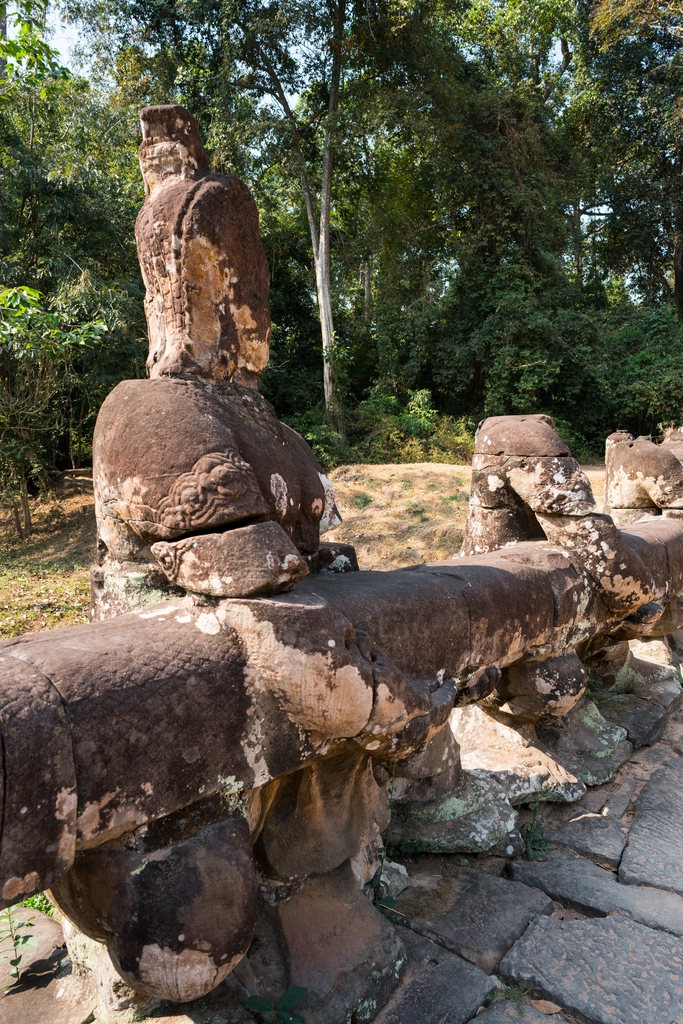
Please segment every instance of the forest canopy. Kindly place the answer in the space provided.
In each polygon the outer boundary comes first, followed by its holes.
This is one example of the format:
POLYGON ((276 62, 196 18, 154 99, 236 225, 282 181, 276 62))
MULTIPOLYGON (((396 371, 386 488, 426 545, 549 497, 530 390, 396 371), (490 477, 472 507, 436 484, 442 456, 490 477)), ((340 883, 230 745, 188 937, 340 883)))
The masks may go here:
POLYGON ((352 461, 466 460, 476 422, 486 414, 549 412, 579 458, 599 457, 607 434, 619 427, 646 434, 683 418, 683 3, 646 0, 146 0, 62 0, 56 11, 79 32, 79 48, 69 72, 50 42, 44 0, 17 0, 0 11, 0 487, 19 495, 57 470, 88 463, 93 423, 102 399, 120 379, 145 374, 146 332, 133 228, 144 195, 137 160, 140 107, 156 103, 181 102, 197 116, 215 171, 240 174, 255 195, 271 274, 272 349, 261 387, 281 417, 306 436, 325 465, 352 461))

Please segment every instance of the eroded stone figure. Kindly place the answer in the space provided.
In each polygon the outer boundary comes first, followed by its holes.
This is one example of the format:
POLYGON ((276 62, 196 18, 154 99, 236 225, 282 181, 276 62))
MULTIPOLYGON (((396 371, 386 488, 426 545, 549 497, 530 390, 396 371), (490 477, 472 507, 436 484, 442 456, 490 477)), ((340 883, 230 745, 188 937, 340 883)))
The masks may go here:
MULTIPOLYGON (((234 175, 211 174, 194 117, 181 107, 170 105, 143 109, 140 161, 147 196, 135 227, 146 292, 145 304, 149 333, 148 380, 123 381, 107 398, 98 417, 93 446, 94 476, 100 566, 94 577, 93 618, 103 618, 170 592, 169 586, 216 596, 246 596, 280 591, 318 568, 319 534, 341 522, 330 484, 302 437, 279 421, 271 406, 258 392, 258 380, 268 361, 270 329, 268 267, 259 232, 258 212, 247 187, 234 175)), ((355 567, 352 550, 330 560, 335 569, 355 567)))
POLYGON ((655 516, 678 518, 683 516, 683 431, 669 431, 661 444, 654 443, 650 437, 643 436, 636 438, 624 430, 611 434, 606 441, 605 494, 605 507, 619 527, 625 528, 638 521, 655 516))
POLYGON ((553 419, 544 415, 491 417, 480 424, 476 437, 470 504, 461 555, 482 554, 524 541, 546 539, 577 554, 600 589, 607 608, 619 615, 633 611, 653 600, 654 584, 650 570, 623 540, 610 516, 598 514, 590 482, 555 431, 553 419))

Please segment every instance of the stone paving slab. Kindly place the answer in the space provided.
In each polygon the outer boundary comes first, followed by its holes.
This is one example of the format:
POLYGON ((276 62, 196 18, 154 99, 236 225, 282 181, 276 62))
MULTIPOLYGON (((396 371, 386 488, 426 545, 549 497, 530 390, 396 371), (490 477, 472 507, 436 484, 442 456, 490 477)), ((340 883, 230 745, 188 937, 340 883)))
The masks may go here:
POLYGON ((613 873, 599 867, 589 860, 565 851, 556 851, 548 854, 546 862, 513 862, 511 866, 513 878, 544 890, 549 896, 583 912, 607 914, 619 912, 649 927, 666 931, 678 936, 683 936, 683 898, 673 893, 648 887, 624 885, 618 882, 613 873))
POLYGON ((615 693, 611 691, 604 691, 593 696, 603 717, 607 720, 626 729, 628 739, 636 748, 653 745, 661 737, 668 719, 667 708, 634 693, 615 693))
POLYGON ((619 865, 626 843, 627 831, 614 816, 587 812, 576 819, 556 828, 545 827, 545 837, 551 841, 570 847, 615 867, 619 865))
POLYGON ((667 933, 654 930, 620 915, 577 921, 565 921, 539 916, 501 962, 501 975, 513 983, 525 983, 542 996, 580 1015, 590 1024, 683 1024, 683 941, 667 933))
POLYGON ((407 950, 408 962, 401 983, 385 1006, 374 1019, 374 1024, 467 1024, 489 995, 496 990, 496 984, 483 971, 427 939, 401 927, 400 933, 407 950))
POLYGON ((619 871, 619 880, 626 884, 647 885, 683 894, 683 757, 672 757, 663 768, 656 771, 644 787, 637 801, 635 817, 629 833, 628 842, 621 861, 619 871))
POLYGON ((435 879, 436 884, 429 887, 412 885, 399 896, 394 909, 406 917, 410 928, 479 967, 488 974, 493 974, 506 952, 522 934, 530 922, 540 914, 553 913, 553 901, 543 892, 518 882, 479 872, 464 872, 459 876, 435 879))
POLYGON ((558 1021, 558 1017, 554 1015, 550 1016, 540 1012, 528 1004, 523 1004, 522 1008, 524 1016, 520 1017, 518 1004, 508 1000, 495 1002, 483 1013, 472 1019, 478 1024, 552 1024, 553 1020, 558 1021))

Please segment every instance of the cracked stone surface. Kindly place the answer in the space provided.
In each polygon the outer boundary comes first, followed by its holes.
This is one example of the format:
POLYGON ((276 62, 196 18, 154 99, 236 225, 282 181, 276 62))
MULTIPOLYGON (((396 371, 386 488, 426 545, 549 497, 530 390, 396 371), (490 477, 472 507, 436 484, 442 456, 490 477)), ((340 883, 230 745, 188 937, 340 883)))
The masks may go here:
POLYGON ((570 921, 539 917, 501 962, 501 975, 511 982, 529 984, 535 992, 582 1016, 590 1024, 678 1024, 683 1018, 683 942, 675 937, 616 914, 606 918, 570 921))
POLYGON ((626 730, 628 740, 636 747, 653 745, 661 736, 667 723, 667 708, 634 693, 615 693, 608 691, 592 695, 601 713, 606 720, 626 730))
POLYGON ((643 789, 638 799, 635 816, 619 869, 619 880, 624 883, 640 885, 649 885, 683 894, 683 757, 673 757, 660 769, 654 773, 643 789))
POLYGON ((513 878, 526 884, 541 889, 554 899, 584 912, 607 914, 618 912, 652 928, 666 931, 678 936, 683 936, 683 898, 675 894, 646 886, 630 886, 619 883, 613 873, 599 867, 589 860, 565 851, 556 851, 548 854, 546 862, 531 862, 517 861, 512 864, 513 878))
POLYGON ((410 928, 483 969, 488 974, 494 973, 504 955, 538 915, 552 914, 553 901, 544 893, 525 884, 484 873, 466 872, 459 876, 415 875, 413 884, 400 895, 396 903, 396 910, 406 916, 410 928))
POLYGON ((611 779, 622 764, 630 758, 634 747, 626 738, 626 729, 607 721, 601 714, 595 702, 584 697, 569 713, 550 726, 543 726, 537 729, 538 739, 557 760, 588 786, 602 785, 611 779))
POLYGON ((574 802, 586 791, 585 785, 574 775, 536 745, 533 726, 519 723, 513 728, 507 717, 485 709, 476 704, 454 709, 450 718, 451 729, 460 746, 461 763, 464 769, 484 771, 500 785, 511 804, 521 803, 537 793, 541 800, 574 802))
POLYGON ((585 812, 577 818, 556 829, 549 828, 545 829, 545 835, 552 842, 556 842, 587 854, 614 867, 618 866, 626 843, 627 831, 614 816, 585 812))
POLYGON ((524 1016, 520 1017, 518 1006, 515 1002, 508 1000, 494 1002, 484 1013, 476 1017, 477 1024, 520 1024, 520 1020, 525 1024, 547 1024, 558 1017, 549 1017, 525 1003, 522 1007, 524 1016))
POLYGON ((389 1001, 374 1019, 374 1024, 464 1024, 471 1019, 490 993, 495 992, 496 984, 483 971, 429 940, 402 927, 400 932, 407 951, 408 958, 404 976, 389 1001))

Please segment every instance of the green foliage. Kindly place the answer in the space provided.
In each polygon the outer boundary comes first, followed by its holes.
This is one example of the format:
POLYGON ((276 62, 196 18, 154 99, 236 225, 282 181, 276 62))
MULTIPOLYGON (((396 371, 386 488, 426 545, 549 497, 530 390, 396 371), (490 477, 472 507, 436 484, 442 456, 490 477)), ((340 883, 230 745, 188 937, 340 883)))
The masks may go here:
POLYGON ((304 1024, 304 1018, 292 1011, 298 1007, 306 997, 308 989, 301 987, 292 987, 280 998, 275 1005, 263 997, 254 995, 246 1000, 246 1004, 249 1009, 259 1013, 270 1024, 304 1024))
POLYGON ((531 861, 546 861, 545 853, 554 849, 553 845, 546 840, 542 823, 538 819, 539 796, 532 805, 532 818, 520 827, 520 833, 525 845, 524 859, 531 861))
POLYGON ((37 946, 37 941, 32 935, 28 933, 28 929, 33 928, 33 918, 22 921, 16 919, 13 908, 9 908, 0 914, 0 948, 4 948, 4 952, 0 955, 3 960, 9 960, 10 968, 10 976, 13 980, 9 984, 2 986, 3 990, 11 987, 20 975, 20 967, 24 952, 37 946))
MULTIPOLYGON (((79 25, 89 78, 67 73, 43 36, 43 3, 24 0, 15 8, 13 39, 0 44, 5 65, 0 75, 0 286, 41 292, 41 311, 71 338, 79 325, 107 324, 107 335, 49 358, 58 362, 60 419, 46 431, 38 423, 24 471, 41 480, 47 471, 89 460, 92 427, 102 398, 123 377, 144 375, 145 325, 132 225, 144 197, 136 159, 138 108, 149 102, 183 102, 193 110, 208 142, 214 171, 240 173, 256 196, 271 273, 272 350, 261 388, 281 417, 304 435, 325 467, 352 462, 468 462, 477 421, 485 415, 535 411, 549 412, 577 456, 588 461, 602 456, 605 435, 618 427, 645 434, 683 418, 683 122, 679 100, 683 86, 679 7, 642 0, 608 0, 592 5, 572 0, 480 0, 450 6, 413 0, 397 5, 358 5, 347 10, 342 101, 333 126, 337 136, 332 201, 331 265, 337 382, 343 405, 344 436, 329 427, 324 410, 319 319, 308 220, 300 188, 301 165, 288 121, 274 95, 270 63, 289 95, 314 196, 321 194, 320 167, 327 123, 330 7, 315 0, 294 6, 260 0, 64 0, 63 11, 79 25)), ((26 384, 45 393, 49 382, 36 378, 26 384)))
POLYGON ((55 912, 55 906, 46 894, 47 893, 37 893, 16 905, 25 908, 29 908, 37 910, 49 917, 53 917, 55 912))
POLYGON ((46 0, 15 0, 14 11, 8 18, 14 29, 13 38, 0 38, 0 58, 2 70, 0 74, 0 105, 7 105, 28 92, 34 92, 43 100, 57 95, 64 80, 69 77, 69 71, 59 63, 58 52, 47 44, 43 37, 47 4, 46 0))
POLYGON ((65 410, 79 393, 83 396, 81 404, 87 401, 87 382, 80 369, 79 350, 100 344, 107 327, 103 320, 74 324, 67 321, 63 311, 55 312, 42 306, 39 291, 26 288, 9 288, 0 291, 0 496, 14 511, 18 532, 30 535, 31 525, 26 500, 27 478, 42 478, 49 463, 49 454, 68 425, 65 421, 65 410), (19 526, 18 503, 23 503, 24 523, 19 526))

